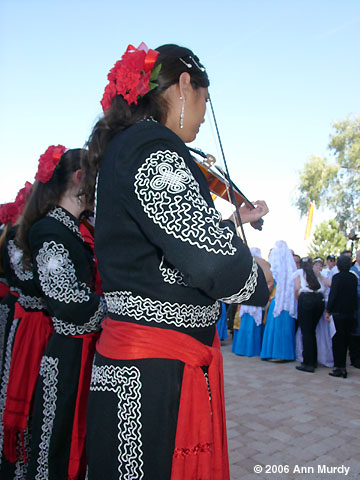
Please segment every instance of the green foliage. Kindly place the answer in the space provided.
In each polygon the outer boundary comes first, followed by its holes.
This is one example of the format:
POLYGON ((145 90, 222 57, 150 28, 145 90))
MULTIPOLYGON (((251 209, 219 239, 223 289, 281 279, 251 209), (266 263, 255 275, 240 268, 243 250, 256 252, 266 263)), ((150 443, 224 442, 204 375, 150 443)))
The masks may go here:
POLYGON ((304 169, 300 174, 300 182, 298 186, 298 197, 295 203, 302 215, 307 215, 310 201, 317 207, 326 207, 333 211, 341 231, 345 234, 352 228, 360 232, 360 115, 356 115, 334 123, 335 133, 330 137, 329 149, 334 156, 335 163, 329 163, 327 159, 314 156, 305 164, 304 169))
POLYGON ((312 241, 309 250, 308 255, 314 257, 321 257, 325 260, 328 255, 333 254, 338 256, 340 252, 346 249, 347 239, 344 235, 339 232, 339 226, 337 220, 331 220, 327 221, 324 221, 317 226, 315 228, 312 241))

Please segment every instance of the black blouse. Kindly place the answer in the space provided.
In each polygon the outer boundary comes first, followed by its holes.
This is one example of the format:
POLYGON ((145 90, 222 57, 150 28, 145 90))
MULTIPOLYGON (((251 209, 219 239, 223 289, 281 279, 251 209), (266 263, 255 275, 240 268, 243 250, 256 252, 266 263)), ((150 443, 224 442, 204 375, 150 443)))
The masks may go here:
POLYGON ((98 259, 103 288, 110 318, 137 322, 142 324, 182 330, 190 334, 192 330, 214 325, 220 315, 220 300, 229 303, 244 303, 250 300, 252 305, 265 305, 268 298, 268 291, 263 272, 254 261, 248 248, 236 234, 232 222, 224 222, 214 206, 205 178, 181 139, 165 126, 148 119, 131 127, 113 137, 102 163, 98 176, 96 197, 95 250, 98 259))
POLYGON ((11 291, 18 293, 18 302, 26 311, 32 311, 45 310, 46 306, 41 292, 35 282, 33 272, 30 270, 24 270, 22 263, 23 251, 16 245, 15 240, 17 226, 13 226, 8 230, 2 252, 2 259, 6 278, 11 291))
POLYGON ((35 280, 41 290, 49 312, 52 317, 55 332, 64 335, 81 335, 100 330, 100 324, 106 313, 106 306, 104 301, 99 295, 94 293, 94 259, 90 248, 84 241, 79 230, 79 221, 62 207, 56 207, 30 228, 29 241, 33 259, 35 280))

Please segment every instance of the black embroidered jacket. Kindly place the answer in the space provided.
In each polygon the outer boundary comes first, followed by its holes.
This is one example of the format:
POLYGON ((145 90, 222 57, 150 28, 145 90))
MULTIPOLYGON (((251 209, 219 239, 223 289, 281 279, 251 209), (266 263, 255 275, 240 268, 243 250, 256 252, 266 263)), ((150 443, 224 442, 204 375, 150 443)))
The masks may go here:
POLYGON ((230 303, 242 303, 251 300, 251 305, 265 305, 268 298, 268 291, 263 273, 254 261, 249 250, 236 235, 232 222, 223 222, 215 208, 204 176, 190 155, 186 146, 177 135, 161 124, 148 120, 139 123, 116 135, 110 143, 99 172, 96 196, 95 251, 98 259, 102 285, 110 317, 149 325, 180 329, 189 333, 194 329, 208 327, 215 324, 220 314, 220 300, 230 303))
POLYGON ((30 230, 29 241, 33 259, 35 280, 42 292, 49 312, 52 318, 55 332, 66 335, 80 335, 99 330, 100 324, 106 313, 106 306, 104 300, 97 294, 93 293, 94 283, 94 259, 90 248, 84 241, 80 233, 78 220, 63 208, 57 206, 43 218, 34 224, 30 230))
POLYGON ((33 271, 24 269, 22 263, 23 251, 16 245, 15 240, 17 226, 13 226, 8 230, 2 253, 2 259, 7 280, 11 291, 16 292, 19 296, 17 301, 26 311, 32 311, 45 310, 46 306, 41 293, 41 292, 34 281, 33 271))

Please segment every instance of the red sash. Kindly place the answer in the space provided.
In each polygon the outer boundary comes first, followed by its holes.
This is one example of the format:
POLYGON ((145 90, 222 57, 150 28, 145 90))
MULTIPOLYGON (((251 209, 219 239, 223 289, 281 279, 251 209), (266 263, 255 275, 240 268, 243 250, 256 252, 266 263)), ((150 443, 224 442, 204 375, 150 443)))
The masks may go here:
POLYGON ((222 360, 217 332, 212 347, 207 346, 188 335, 170 330, 138 325, 116 321, 106 318, 102 325, 103 330, 97 345, 97 351, 102 355, 109 358, 125 360, 148 358, 162 358, 179 360, 185 363, 181 393, 172 469, 171 480, 182 480, 186 479, 229 480, 229 470, 226 431, 222 360), (209 394, 205 377, 200 366, 208 366, 211 401, 209 399, 209 394))
POLYGON ((7 286, 4 282, 0 281, 0 299, 4 298, 8 295, 9 291, 10 291, 9 286, 7 286))
POLYGON ((4 432, 4 455, 11 462, 15 462, 21 458, 20 451, 17 450, 17 439, 18 433, 21 442, 25 462, 27 461, 24 446, 24 433, 26 429, 27 423, 37 379, 39 373, 41 360, 49 339, 53 332, 51 318, 42 312, 28 312, 24 310, 20 304, 16 301, 15 308, 14 319, 21 319, 17 329, 12 351, 11 362, 7 391, 5 408, 3 416, 4 432))

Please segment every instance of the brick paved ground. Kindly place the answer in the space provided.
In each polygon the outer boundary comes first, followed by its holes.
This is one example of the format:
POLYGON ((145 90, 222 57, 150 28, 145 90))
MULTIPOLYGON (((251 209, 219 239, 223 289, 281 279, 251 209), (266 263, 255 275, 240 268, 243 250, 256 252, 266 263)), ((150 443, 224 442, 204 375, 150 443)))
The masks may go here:
POLYGON ((348 365, 348 379, 334 378, 327 375, 331 369, 320 366, 314 374, 300 372, 295 369, 296 362, 280 363, 262 361, 259 357, 248 358, 234 355, 231 351, 231 338, 222 342, 222 351, 224 359, 225 389, 231 480, 258 480, 299 479, 303 480, 326 479, 335 480, 360 478, 360 371, 348 365), (265 473, 266 465, 274 466, 274 470, 280 465, 289 465, 289 473, 265 473), (329 469, 342 466, 351 467, 348 474, 329 469), (259 464, 263 469, 262 473, 256 475, 253 468, 259 464), (329 468, 326 473, 322 473, 321 468, 329 468))

